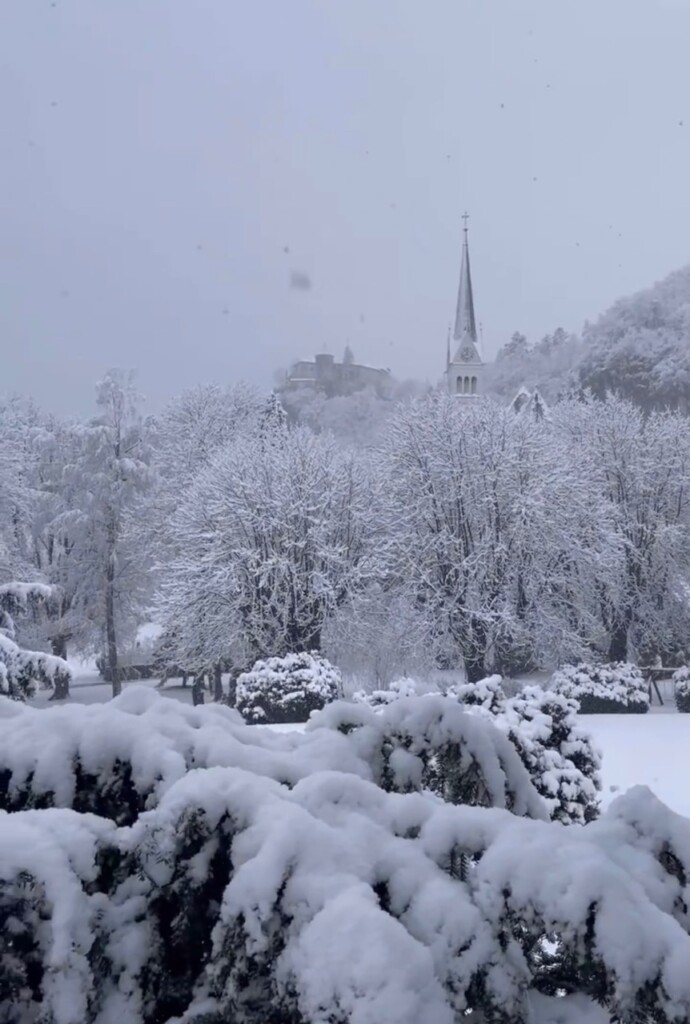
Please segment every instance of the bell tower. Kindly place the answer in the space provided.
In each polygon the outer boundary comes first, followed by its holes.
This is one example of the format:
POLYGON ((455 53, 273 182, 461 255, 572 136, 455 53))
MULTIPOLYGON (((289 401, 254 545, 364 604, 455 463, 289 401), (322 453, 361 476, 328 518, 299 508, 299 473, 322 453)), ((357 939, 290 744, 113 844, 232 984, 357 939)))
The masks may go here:
POLYGON ((447 344, 446 372, 448 392, 463 399, 470 399, 482 393, 483 373, 484 364, 479 351, 479 342, 476 324, 470 265, 467 222, 470 216, 465 212, 464 217, 462 258, 455 321, 452 339, 454 353, 451 358, 452 351, 450 333, 447 344))

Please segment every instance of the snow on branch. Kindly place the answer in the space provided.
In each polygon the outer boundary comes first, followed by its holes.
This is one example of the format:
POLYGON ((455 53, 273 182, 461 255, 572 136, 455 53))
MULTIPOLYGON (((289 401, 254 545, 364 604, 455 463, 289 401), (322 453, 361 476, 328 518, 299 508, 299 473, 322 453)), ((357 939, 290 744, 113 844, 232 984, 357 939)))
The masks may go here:
POLYGON ((42 652, 27 651, 19 647, 6 631, 0 628, 0 694, 22 701, 33 694, 38 684, 55 689, 60 683, 68 683, 71 679, 71 671, 67 663, 61 658, 42 652))
POLYGON ((12 582, 0 585, 0 609, 13 616, 46 605, 55 600, 58 595, 58 587, 40 583, 32 583, 12 582))

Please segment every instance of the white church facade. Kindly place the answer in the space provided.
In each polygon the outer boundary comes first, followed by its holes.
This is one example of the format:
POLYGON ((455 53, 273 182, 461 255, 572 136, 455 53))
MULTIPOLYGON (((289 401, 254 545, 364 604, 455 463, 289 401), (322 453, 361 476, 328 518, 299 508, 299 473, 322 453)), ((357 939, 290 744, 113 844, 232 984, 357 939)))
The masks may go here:
POLYGON ((484 362, 481 355, 475 314, 469 255, 467 214, 464 214, 464 233, 460 277, 453 334, 448 334, 446 362, 446 381, 448 392, 464 400, 475 398, 483 393, 484 362))

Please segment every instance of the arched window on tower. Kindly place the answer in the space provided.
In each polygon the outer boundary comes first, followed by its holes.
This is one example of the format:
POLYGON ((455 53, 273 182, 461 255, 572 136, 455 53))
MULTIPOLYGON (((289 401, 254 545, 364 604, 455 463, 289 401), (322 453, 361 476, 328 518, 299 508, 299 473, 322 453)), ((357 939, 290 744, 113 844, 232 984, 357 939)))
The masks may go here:
POLYGON ((470 378, 466 375, 463 382, 463 391, 466 395, 470 393, 470 378))
POLYGON ((462 392, 462 379, 459 375, 457 378, 456 385, 456 394, 461 394, 462 392))
POLYGON ((471 379, 471 393, 476 395, 477 391, 477 378, 478 377, 474 376, 471 379))

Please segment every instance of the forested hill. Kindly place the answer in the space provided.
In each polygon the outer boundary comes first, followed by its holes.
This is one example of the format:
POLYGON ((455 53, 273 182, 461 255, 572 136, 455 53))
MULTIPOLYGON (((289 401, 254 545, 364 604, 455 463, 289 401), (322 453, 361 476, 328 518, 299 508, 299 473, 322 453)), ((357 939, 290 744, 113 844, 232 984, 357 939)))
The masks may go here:
POLYGON ((517 331, 501 350, 490 372, 490 389, 498 397, 510 399, 520 386, 539 387, 549 401, 584 387, 599 396, 613 390, 646 409, 668 407, 685 411, 690 410, 690 270, 689 266, 672 273, 651 287, 619 300, 593 322, 586 324, 580 338, 559 328, 533 345, 517 331))
POLYGON ((671 274, 650 288, 618 301, 594 323, 586 326, 583 336, 585 347, 577 372, 580 381, 597 395, 613 389, 646 408, 666 406, 687 411, 690 407, 690 265, 671 274))

